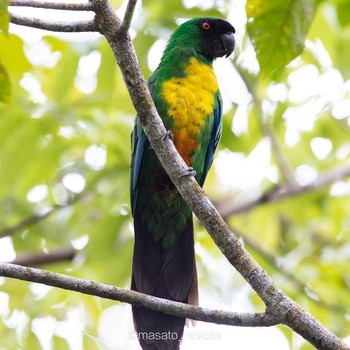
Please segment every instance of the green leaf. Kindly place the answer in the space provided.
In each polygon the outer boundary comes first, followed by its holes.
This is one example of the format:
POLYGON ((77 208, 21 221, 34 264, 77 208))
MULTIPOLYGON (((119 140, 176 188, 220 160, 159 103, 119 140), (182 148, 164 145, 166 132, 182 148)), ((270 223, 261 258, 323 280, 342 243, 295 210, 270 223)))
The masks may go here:
POLYGON ((246 8, 248 19, 248 31, 256 51, 257 56, 261 69, 262 75, 266 76, 275 70, 288 64, 302 52, 307 32, 315 13, 315 5, 314 0, 272 0, 268 1, 260 0, 247 0, 246 8))
POLYGON ((0 59, 2 63, 6 67, 9 72, 11 72, 11 76, 13 76, 13 73, 17 73, 21 75, 26 71, 27 71, 32 67, 25 55, 23 47, 23 41, 17 35, 9 34, 7 38, 3 36, 0 36, 0 59))
POLYGON ((3 33, 8 34, 9 22, 8 4, 8 0, 2 0, 0 3, 0 31, 5 32, 3 33))
POLYGON ((344 26, 350 23, 350 3, 347 1, 345 1, 338 4, 337 5, 337 13, 338 19, 341 25, 344 26))
POLYGON ((10 101, 11 93, 11 86, 8 74, 6 70, 0 62, 0 102, 4 102, 7 103, 10 101))

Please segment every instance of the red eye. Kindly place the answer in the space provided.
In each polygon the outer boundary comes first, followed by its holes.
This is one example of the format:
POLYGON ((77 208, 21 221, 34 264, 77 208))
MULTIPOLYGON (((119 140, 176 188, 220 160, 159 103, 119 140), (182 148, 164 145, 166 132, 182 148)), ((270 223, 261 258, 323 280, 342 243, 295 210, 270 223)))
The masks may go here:
POLYGON ((211 27, 209 23, 205 22, 202 24, 202 28, 205 30, 209 30, 211 27))

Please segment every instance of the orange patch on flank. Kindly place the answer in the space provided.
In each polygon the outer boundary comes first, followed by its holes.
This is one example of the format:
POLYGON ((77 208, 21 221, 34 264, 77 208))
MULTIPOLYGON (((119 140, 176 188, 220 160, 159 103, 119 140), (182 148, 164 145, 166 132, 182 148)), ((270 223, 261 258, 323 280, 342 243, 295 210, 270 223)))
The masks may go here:
POLYGON ((189 166, 191 165, 192 157, 192 153, 196 150, 198 149, 198 145, 199 145, 198 141, 196 137, 189 137, 186 131, 187 130, 175 130, 174 133, 174 140, 175 146, 181 156, 184 160, 187 165, 189 166))
POLYGON ((191 58, 185 70, 186 76, 181 78, 175 77, 163 83, 162 87, 163 91, 163 96, 168 105, 168 115, 173 118, 174 124, 173 130, 175 145, 178 151, 188 166, 190 166, 193 154, 199 147, 198 134, 206 122, 206 119, 212 114, 214 105, 214 97, 218 89, 217 81, 212 67, 193 58, 191 58))

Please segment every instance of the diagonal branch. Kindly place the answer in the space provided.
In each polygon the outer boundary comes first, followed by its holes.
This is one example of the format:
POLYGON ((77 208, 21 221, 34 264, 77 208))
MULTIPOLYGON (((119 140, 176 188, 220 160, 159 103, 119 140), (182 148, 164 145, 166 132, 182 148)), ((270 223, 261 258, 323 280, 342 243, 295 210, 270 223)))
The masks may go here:
POLYGON ((53 212, 64 207, 57 205, 56 205, 42 213, 34 214, 27 217, 23 219, 16 224, 12 226, 5 227, 1 229, 0 230, 0 238, 6 237, 7 236, 11 236, 22 229, 35 224, 51 215, 53 212))
POLYGON ((0 276, 8 277, 26 281, 39 283, 63 289, 123 302, 136 306, 148 308, 157 311, 195 320, 213 323, 246 327, 266 327, 278 324, 278 322, 274 316, 267 313, 238 313, 219 310, 208 309, 155 297, 130 290, 104 284, 71 277, 66 275, 51 272, 43 270, 20 266, 8 263, 4 263, 0 262, 0 276))
POLYGON ((63 21, 61 22, 45 20, 37 18, 23 16, 16 14, 10 13, 10 22, 14 24, 35 28, 45 30, 57 32, 94 32, 98 31, 95 23, 94 19, 90 20, 86 20, 82 21, 83 20, 72 22, 67 22, 63 21))
POLYGON ((80 11, 92 11, 94 10, 93 5, 92 3, 62 3, 46 1, 45 2, 41 1, 31 0, 13 0, 9 2, 9 6, 20 7, 29 7, 45 9, 63 10, 80 11))
POLYGON ((298 185, 296 184, 292 186, 277 186, 253 200, 239 205, 226 201, 217 203, 218 210, 223 217, 226 218, 231 215, 247 211, 259 205, 271 203, 320 189, 341 179, 350 176, 350 164, 346 164, 335 168, 334 169, 328 170, 320 174, 316 180, 307 185, 298 185))

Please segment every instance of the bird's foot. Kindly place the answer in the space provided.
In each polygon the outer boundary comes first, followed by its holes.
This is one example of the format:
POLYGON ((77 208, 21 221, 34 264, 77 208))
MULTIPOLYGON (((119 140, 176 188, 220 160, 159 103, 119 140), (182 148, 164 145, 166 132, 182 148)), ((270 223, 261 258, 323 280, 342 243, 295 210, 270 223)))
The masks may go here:
POLYGON ((184 173, 179 176, 180 178, 184 177, 191 176, 195 177, 196 175, 196 171, 191 167, 189 167, 184 173))
POLYGON ((173 142, 174 142, 174 135, 171 130, 167 130, 163 137, 163 141, 166 141, 164 140, 169 139, 173 142))

